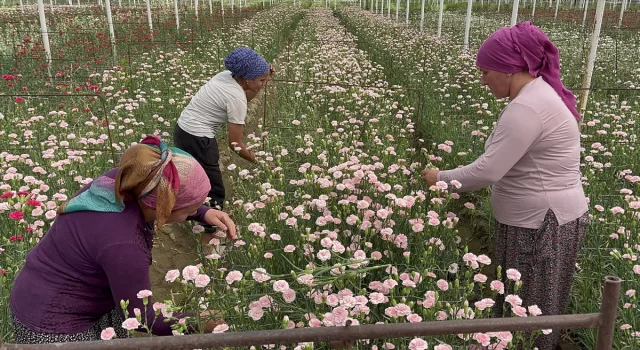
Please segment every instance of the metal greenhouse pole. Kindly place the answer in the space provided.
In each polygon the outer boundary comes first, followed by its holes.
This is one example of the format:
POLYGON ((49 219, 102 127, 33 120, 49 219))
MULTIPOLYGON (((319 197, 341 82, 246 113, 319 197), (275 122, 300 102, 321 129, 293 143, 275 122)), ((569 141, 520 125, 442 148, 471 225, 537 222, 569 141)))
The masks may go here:
POLYGON ((52 64, 51 57, 52 59, 51 53, 47 27, 45 14, 44 7, 44 0, 38 0, 37 3, 39 18, 41 29, 42 38, 46 56, 48 75, 51 80, 52 75, 51 72, 51 62, 52 64))
POLYGON ((581 113, 586 109, 591 81, 593 73, 600 33, 606 0, 598 0, 595 17, 595 26, 592 35, 590 50, 589 52, 586 70, 582 86, 583 92, 580 98, 580 102, 578 111, 581 113))
POLYGON ((627 0, 622 0, 621 8, 620 11, 618 27, 622 27, 623 19, 624 12, 628 2, 627 0))
POLYGON ((440 0, 439 5, 438 25, 438 29, 437 36, 440 37, 441 37, 442 27, 443 16, 444 0, 440 0))
POLYGON ((112 47, 112 52, 114 57, 114 61, 116 60, 117 56, 116 48, 115 35, 113 24, 110 0, 105 0, 106 13, 107 17, 107 21, 109 29, 111 45, 112 47))
POLYGON ((467 13, 466 12, 465 30, 463 46, 463 48, 465 51, 469 49, 469 37, 470 33, 471 17, 473 0, 468 0, 467 13))
POLYGON ((178 8, 178 0, 174 0, 174 11, 176 23, 176 30, 178 31, 180 27, 179 13, 178 8))
POLYGON ((151 40, 153 40, 153 27, 152 16, 151 11, 150 0, 146 0, 146 9, 148 21, 149 28, 151 36, 151 40))
POLYGON ((513 5, 511 20, 511 26, 513 26, 517 23, 519 4, 519 0, 513 0, 513 5))

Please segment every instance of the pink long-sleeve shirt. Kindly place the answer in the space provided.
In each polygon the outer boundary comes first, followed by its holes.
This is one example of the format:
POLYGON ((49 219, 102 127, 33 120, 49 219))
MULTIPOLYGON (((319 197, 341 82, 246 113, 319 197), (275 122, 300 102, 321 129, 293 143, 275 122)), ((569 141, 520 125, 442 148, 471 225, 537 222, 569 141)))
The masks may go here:
POLYGON ((536 229, 542 225, 546 213, 550 208, 556 216, 560 225, 573 221, 581 216, 589 209, 581 183, 580 160, 580 132, 575 118, 551 86, 541 78, 537 78, 522 88, 520 92, 502 112, 493 131, 486 141, 484 153, 470 165, 451 170, 441 171, 437 180, 449 182, 457 179, 462 185, 458 192, 472 191, 493 185, 491 198, 495 218, 500 223, 519 227, 536 229))

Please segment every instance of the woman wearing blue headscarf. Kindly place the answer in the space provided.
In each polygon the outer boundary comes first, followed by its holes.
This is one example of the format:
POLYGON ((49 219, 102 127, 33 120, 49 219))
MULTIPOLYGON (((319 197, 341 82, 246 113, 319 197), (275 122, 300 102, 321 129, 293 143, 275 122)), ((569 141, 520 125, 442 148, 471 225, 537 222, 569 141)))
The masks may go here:
POLYGON ((243 140, 244 127, 247 111, 247 103, 254 98, 265 85, 273 73, 272 66, 260 55, 250 48, 242 47, 231 52, 224 60, 226 70, 217 74, 199 90, 181 114, 174 131, 174 141, 176 146, 192 155, 202 166, 207 174, 212 188, 209 193, 211 207, 222 209, 225 196, 225 192, 219 164, 219 152, 216 136, 217 132, 228 123, 228 140, 230 147, 246 160, 255 162, 255 155, 248 150, 243 140))

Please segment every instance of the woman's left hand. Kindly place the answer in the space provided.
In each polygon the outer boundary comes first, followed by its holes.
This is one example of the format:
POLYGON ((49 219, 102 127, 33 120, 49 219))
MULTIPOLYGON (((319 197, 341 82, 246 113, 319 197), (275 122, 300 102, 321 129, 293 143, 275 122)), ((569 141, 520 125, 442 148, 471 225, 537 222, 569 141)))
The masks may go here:
POLYGON ((422 170, 422 179, 426 182, 428 186, 432 186, 436 184, 439 172, 439 170, 431 169, 424 169, 426 170, 422 170))
POLYGON ((228 238, 234 240, 232 239, 237 239, 236 228, 234 223, 227 213, 219 210, 213 209, 209 209, 205 214, 205 221, 210 225, 216 226, 218 228, 226 232, 228 238))

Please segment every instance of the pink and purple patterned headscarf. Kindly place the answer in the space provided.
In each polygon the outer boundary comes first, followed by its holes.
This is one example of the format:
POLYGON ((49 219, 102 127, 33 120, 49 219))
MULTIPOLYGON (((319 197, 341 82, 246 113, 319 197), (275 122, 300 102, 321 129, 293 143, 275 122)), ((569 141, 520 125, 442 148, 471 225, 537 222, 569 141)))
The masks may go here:
POLYGON ((560 78, 560 67, 559 50, 542 30, 530 22, 530 21, 519 23, 512 27, 503 27, 489 36, 479 49, 476 61, 477 66, 486 69, 510 74, 527 71, 534 77, 542 77, 557 93, 578 121, 583 120, 576 107, 576 99, 572 92, 565 87, 560 78))

